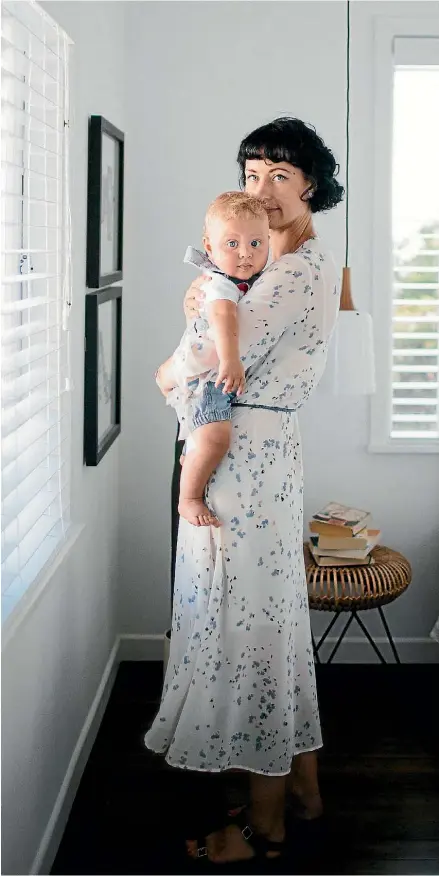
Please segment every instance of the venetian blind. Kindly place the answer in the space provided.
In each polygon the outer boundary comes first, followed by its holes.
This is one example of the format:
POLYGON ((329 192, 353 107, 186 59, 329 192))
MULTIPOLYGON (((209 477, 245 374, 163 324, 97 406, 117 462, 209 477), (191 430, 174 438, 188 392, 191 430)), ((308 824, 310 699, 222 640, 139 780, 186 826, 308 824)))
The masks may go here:
POLYGON ((438 152, 439 130, 439 39, 431 37, 419 38, 397 37, 394 41, 393 209, 393 303, 392 326, 392 408, 391 437, 405 441, 430 443, 439 439, 439 171, 438 152))
POLYGON ((70 435, 68 327, 70 300, 70 226, 68 196, 68 58, 71 41, 58 25, 32 0, 3 0, 1 29, 2 47, 1 73, 2 117, 2 295, 1 299, 2 391, 2 614, 7 615, 61 544, 69 524, 70 435))

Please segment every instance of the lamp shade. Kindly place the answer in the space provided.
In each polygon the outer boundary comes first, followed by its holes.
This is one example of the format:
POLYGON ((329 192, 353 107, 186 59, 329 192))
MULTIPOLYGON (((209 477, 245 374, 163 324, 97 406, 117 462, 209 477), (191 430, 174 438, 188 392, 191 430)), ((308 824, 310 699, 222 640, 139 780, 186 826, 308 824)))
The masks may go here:
POLYGON ((332 342, 333 360, 333 392, 337 395, 360 395, 373 394, 375 390, 375 379, 373 333, 373 325, 370 313, 353 310, 340 310, 339 312, 332 342))

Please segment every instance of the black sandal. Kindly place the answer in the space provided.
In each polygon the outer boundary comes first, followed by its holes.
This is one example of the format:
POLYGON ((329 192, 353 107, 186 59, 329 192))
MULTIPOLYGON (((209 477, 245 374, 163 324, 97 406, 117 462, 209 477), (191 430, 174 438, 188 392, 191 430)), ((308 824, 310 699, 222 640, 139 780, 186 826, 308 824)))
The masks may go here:
POLYGON ((286 844, 286 840, 278 841, 271 840, 261 834, 257 833, 251 826, 246 816, 246 810, 244 806, 238 813, 234 810, 228 813, 230 824, 238 826, 244 839, 251 845, 255 853, 255 858, 269 860, 278 861, 285 851, 286 844), (271 856, 270 853, 276 853, 271 856))
MULTIPOLYGON (((227 862, 218 862, 218 866, 224 866, 242 864, 246 864, 257 859, 261 860, 278 862, 285 851, 286 841, 277 841, 271 840, 262 835, 255 832, 251 826, 246 816, 246 810, 244 806, 241 810, 229 810, 226 821, 223 827, 232 826, 238 827, 243 837, 253 850, 254 854, 252 858, 227 862)), ((193 840, 186 840, 192 842, 197 842, 197 851, 195 856, 190 855, 194 860, 206 857, 208 856, 207 845, 203 845, 199 844, 199 839, 202 843, 206 841, 206 837, 200 838, 193 840)), ((211 860, 212 865, 217 863, 211 860)))

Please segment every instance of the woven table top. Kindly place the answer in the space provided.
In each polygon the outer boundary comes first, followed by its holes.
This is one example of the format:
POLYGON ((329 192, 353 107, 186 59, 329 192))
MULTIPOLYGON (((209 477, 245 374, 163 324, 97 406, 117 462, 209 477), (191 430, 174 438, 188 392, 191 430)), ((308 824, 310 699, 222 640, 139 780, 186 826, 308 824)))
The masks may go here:
POLYGON ((411 581, 411 567, 407 559, 400 553, 384 546, 378 546, 371 551, 375 564, 360 566, 336 566, 327 567, 319 566, 315 563, 307 543, 304 543, 304 555, 310 608, 319 610, 336 611, 350 610, 356 608, 361 610, 374 608, 391 602, 406 590, 411 581))

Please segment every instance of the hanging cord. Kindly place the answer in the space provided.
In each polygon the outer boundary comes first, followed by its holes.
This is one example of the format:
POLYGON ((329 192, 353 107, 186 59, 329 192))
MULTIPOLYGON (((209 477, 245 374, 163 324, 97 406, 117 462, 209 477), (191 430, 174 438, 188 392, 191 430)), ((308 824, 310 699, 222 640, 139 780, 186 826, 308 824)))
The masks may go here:
POLYGON ((346 248, 345 253, 345 266, 348 267, 349 255, 349 161, 350 143, 349 139, 350 117, 350 0, 347 0, 347 10, 346 31, 347 35, 346 44, 346 157, 345 190, 345 244, 346 248))

